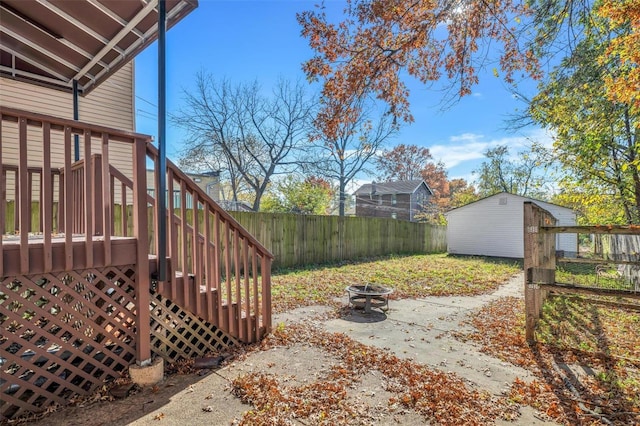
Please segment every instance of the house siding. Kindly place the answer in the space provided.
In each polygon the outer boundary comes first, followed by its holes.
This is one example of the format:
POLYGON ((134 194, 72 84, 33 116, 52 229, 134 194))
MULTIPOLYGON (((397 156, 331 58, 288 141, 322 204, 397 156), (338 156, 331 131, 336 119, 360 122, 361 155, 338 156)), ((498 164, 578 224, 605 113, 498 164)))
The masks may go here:
MULTIPOLYGON (((79 121, 130 131, 134 131, 135 126, 134 117, 134 64, 130 62, 85 97, 79 96, 79 121)), ((3 77, 0 77, 0 105, 42 114, 69 119, 73 119, 73 96, 71 92, 66 92, 3 77)))
MULTIPOLYGON (((134 65, 130 62, 85 97, 79 97, 79 121, 129 131, 135 131, 134 106, 134 65)), ((71 93, 31 84, 0 76, 0 105, 16 109, 68 119, 73 119, 73 97, 71 93)), ((2 122, 2 164, 17 165, 19 161, 18 142, 18 126, 14 123, 2 122)), ((132 163, 133 149, 129 143, 114 143, 109 146, 110 163, 128 177, 133 178, 133 167, 132 163)), ((30 130, 28 137, 28 166, 39 167, 42 163, 42 131, 30 130)), ((64 151, 63 136, 61 132, 51 132, 51 167, 62 167, 64 163, 64 151)), ((14 175, 7 174, 7 199, 13 199, 14 175)), ((94 138, 91 144, 91 152, 98 155, 101 151, 101 140, 94 138)), ((37 186, 33 196, 38 195, 37 186)), ((84 139, 80 138, 80 144, 84 144, 84 139)))
POLYGON ((410 209, 412 203, 410 194, 396 194, 396 203, 393 204, 393 194, 383 194, 381 195, 356 195, 356 216, 360 216, 384 218, 393 218, 393 214, 396 214, 395 219, 404 220, 411 220, 410 209))
MULTIPOLYGON (((447 213, 447 230, 448 252, 454 254, 479 255, 501 257, 520 258, 524 256, 523 230, 524 226, 523 207, 524 201, 532 201, 555 216, 558 221, 558 225, 576 225, 576 215, 572 210, 551 204, 511 194, 498 194, 447 213)), ((577 252, 577 236, 573 234, 558 234, 555 248, 569 252, 577 252)))
POLYGON ((428 203, 430 198, 430 194, 428 189, 424 185, 420 185, 412 194, 405 193, 389 194, 372 194, 364 193, 356 194, 356 216, 374 217, 383 218, 393 218, 401 220, 414 221, 415 215, 423 209, 420 200, 423 199, 424 203, 428 203), (395 195, 395 205, 393 201, 395 195))

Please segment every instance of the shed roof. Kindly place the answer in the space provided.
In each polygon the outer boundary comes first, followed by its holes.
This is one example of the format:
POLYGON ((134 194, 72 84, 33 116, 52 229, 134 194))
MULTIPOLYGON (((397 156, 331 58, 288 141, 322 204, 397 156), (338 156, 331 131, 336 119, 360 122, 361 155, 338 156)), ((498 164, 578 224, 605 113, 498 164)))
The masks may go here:
MULTIPOLYGON (((123 1, 119 0, 1 0, 0 5, 0 75, 45 85, 64 90, 71 90, 75 79, 78 83, 78 89, 81 94, 87 93, 123 66, 157 38, 158 0, 123 1)), ((198 6, 197 0, 166 0, 167 28, 171 27, 198 6)))
POLYGON ((508 196, 514 198, 518 198, 523 201, 530 201, 554 206, 561 209, 564 209, 570 212, 575 213, 573 209, 563 206, 545 201, 528 197, 521 196, 516 194, 512 194, 507 192, 502 192, 484 197, 480 199, 462 206, 452 209, 445 213, 445 216, 451 213, 454 213, 470 207, 474 207, 478 203, 484 201, 488 199, 495 198, 502 196, 508 196))
POLYGON ((420 185, 424 184, 429 193, 433 194, 432 190, 429 187, 424 180, 411 180, 407 181, 394 181, 377 183, 377 182, 368 183, 363 185, 355 191, 354 195, 371 194, 379 195, 396 194, 411 194, 415 192, 420 185))

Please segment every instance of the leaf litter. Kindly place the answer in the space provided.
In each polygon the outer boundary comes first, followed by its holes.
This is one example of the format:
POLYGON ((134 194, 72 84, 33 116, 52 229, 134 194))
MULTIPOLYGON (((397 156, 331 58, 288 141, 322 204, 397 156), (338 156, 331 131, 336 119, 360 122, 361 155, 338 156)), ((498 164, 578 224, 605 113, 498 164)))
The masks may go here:
POLYGON ((341 333, 330 333, 308 323, 303 322, 278 328, 262 342, 258 349, 263 350, 302 344, 320 348, 338 359, 341 364, 333 366, 325 376, 307 384, 291 385, 276 375, 258 372, 242 375, 232 381, 232 393, 254 407, 238 419, 237 425, 293 425, 295 420, 305 419, 305 423, 329 425, 360 425, 376 423, 376 413, 380 410, 389 415, 404 410, 414 410, 430 423, 448 425, 472 425, 491 424, 497 419, 515 419, 518 415, 518 406, 505 397, 497 397, 471 387, 457 374, 438 371, 408 359, 401 359, 388 350, 368 346, 358 342, 341 333), (361 400, 348 398, 349 390, 358 386, 363 376, 373 371, 384 377, 385 389, 390 395, 385 407, 373 408, 361 400))
POLYGON ((572 297, 553 297, 546 300, 536 333, 537 342, 530 346, 525 339, 524 299, 510 297, 497 300, 485 306, 472 315, 469 321, 475 330, 467 333, 457 332, 456 339, 478 343, 483 352, 531 371, 537 378, 529 382, 517 378, 511 387, 510 397, 514 402, 529 405, 559 423, 570 425, 614 424, 619 425, 640 424, 640 314, 638 310, 601 304, 595 299, 572 297))

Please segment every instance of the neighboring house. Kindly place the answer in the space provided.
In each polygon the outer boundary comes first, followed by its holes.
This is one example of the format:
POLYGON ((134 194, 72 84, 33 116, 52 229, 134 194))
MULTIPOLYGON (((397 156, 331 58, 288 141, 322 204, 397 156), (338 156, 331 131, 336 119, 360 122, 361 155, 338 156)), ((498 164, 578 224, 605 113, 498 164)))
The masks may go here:
POLYGON ((424 180, 412 180, 410 181, 398 181, 378 183, 374 182, 362 185, 354 194, 356 199, 356 206, 355 210, 356 216, 365 216, 372 217, 391 218, 411 221, 415 221, 417 213, 423 211, 425 206, 429 203, 433 193, 424 180))
MULTIPOLYGON (((219 201, 220 187, 219 171, 210 171, 212 172, 196 173, 183 172, 197 184, 196 185, 202 189, 207 195, 215 201, 219 201)), ((154 186, 154 170, 147 170, 147 192, 151 195, 153 195, 155 191, 154 186)), ((175 188, 174 192, 179 192, 179 190, 175 188)), ((177 203, 173 204, 177 206, 177 203)))
POLYGON ((251 204, 245 201, 220 200, 218 203, 224 210, 229 211, 253 212, 253 209, 251 204))
MULTIPOLYGON (((557 225, 571 226, 576 224, 576 213, 571 209, 542 201, 507 193, 499 193, 452 210, 445 214, 448 223, 447 230, 448 253, 455 254, 477 255, 516 258, 523 258, 524 254, 523 230, 524 215, 523 204, 526 200, 533 202, 551 213, 558 221, 557 225)), ((577 252, 577 234, 556 234, 556 250, 563 250, 568 254, 577 252)))

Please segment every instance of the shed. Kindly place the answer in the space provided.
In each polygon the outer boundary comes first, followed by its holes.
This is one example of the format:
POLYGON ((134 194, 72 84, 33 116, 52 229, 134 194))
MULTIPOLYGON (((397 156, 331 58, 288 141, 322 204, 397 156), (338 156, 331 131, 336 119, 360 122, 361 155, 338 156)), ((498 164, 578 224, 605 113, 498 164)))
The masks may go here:
MULTIPOLYGON (((524 223, 523 202, 528 201, 533 202, 551 213, 558 221, 557 225, 569 226, 576 225, 576 212, 571 209, 539 200, 503 192, 482 199, 450 211, 445 214, 448 223, 447 230, 448 253, 457 254, 476 255, 515 258, 523 258, 524 254, 523 231, 524 223)), ((556 234, 556 249, 565 251, 567 255, 577 252, 577 234, 556 234)))

